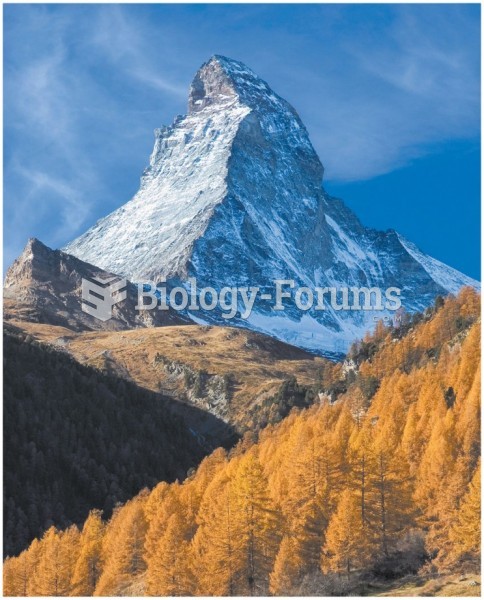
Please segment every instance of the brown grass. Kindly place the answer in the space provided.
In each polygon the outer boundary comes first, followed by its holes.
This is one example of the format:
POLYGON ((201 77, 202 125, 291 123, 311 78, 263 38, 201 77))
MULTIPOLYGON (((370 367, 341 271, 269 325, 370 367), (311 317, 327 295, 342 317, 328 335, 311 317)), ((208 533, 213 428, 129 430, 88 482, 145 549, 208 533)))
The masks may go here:
POLYGON ((452 597, 481 597, 481 580, 480 575, 474 574, 466 574, 464 575, 445 575, 432 578, 415 576, 408 577, 393 584, 383 591, 379 593, 375 590, 373 595, 385 597, 452 597))
POLYGON ((113 332, 93 332, 77 333, 63 327, 12 320, 11 324, 19 327, 39 341, 54 345, 67 351, 82 363, 101 369, 105 369, 132 380, 142 387, 180 397, 184 392, 183 377, 172 377, 155 358, 158 353, 167 360, 186 365, 195 371, 205 370, 210 375, 225 375, 231 373, 235 380, 234 394, 231 403, 229 420, 234 423, 244 422, 247 412, 266 398, 274 394, 284 380, 294 374, 300 384, 311 385, 317 380, 318 372, 325 360, 264 335, 236 328, 194 325, 139 329, 113 332))

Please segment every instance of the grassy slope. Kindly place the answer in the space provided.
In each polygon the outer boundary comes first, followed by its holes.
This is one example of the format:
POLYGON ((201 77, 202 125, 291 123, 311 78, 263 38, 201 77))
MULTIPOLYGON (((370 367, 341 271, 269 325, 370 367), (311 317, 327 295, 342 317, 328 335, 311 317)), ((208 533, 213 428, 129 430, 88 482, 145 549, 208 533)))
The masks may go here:
POLYGON ((410 596, 423 597, 427 596, 458 597, 480 597, 481 593, 481 579, 480 575, 474 574, 454 574, 434 577, 414 576, 410 576, 386 586, 382 585, 373 587, 366 590, 366 595, 374 595, 384 597, 405 597, 410 596))
POLYGON ((187 366, 194 371, 204 370, 211 376, 232 374, 234 381, 230 403, 226 417, 230 423, 251 427, 249 413, 257 409, 262 402, 275 394, 284 380, 294 374, 301 385, 313 385, 317 379, 318 372, 325 360, 261 334, 234 328, 197 326, 178 326, 110 332, 98 332, 76 333, 63 327, 18 321, 10 321, 40 341, 62 347, 74 356, 79 362, 115 373, 151 390, 160 391, 179 398, 188 398, 185 380, 183 376, 170 373, 155 357, 160 354, 167 362, 187 366))

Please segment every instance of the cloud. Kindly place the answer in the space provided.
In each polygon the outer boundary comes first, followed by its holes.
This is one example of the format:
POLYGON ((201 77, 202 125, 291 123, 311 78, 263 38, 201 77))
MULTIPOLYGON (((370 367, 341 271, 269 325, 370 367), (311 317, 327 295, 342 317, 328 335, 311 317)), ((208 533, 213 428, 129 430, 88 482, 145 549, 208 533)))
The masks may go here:
MULTIPOLYGON (((327 178, 347 181, 371 178, 398 168, 434 149, 436 144, 450 139, 477 138, 480 130, 479 21, 457 7, 444 7, 444 12, 437 7, 394 7, 390 22, 376 29, 361 26, 352 29, 351 34, 340 39, 340 46, 331 59, 344 66, 340 73, 328 73, 323 69, 318 83, 322 88, 324 79, 327 91, 323 101, 324 111, 310 121, 315 143, 327 167, 327 178)), ((308 100, 309 110, 315 111, 314 103, 308 100)))
MULTIPOLYGON (((153 61, 154 56, 149 41, 152 36, 152 26, 141 21, 130 18, 121 5, 111 5, 100 9, 96 23, 91 33, 90 44, 102 53, 115 67, 139 82, 147 85, 157 90, 171 94, 179 98, 186 98, 186 85, 169 76, 163 74, 163 66, 153 61)), ((157 39, 158 47, 161 41, 164 51, 169 52, 171 48, 165 35, 164 39, 157 39)))
POLYGON ((17 171, 30 184, 29 191, 23 199, 16 215, 17 225, 19 218, 24 219, 29 215, 28 209, 34 199, 39 198, 46 200, 43 209, 47 213, 54 201, 57 207, 57 216, 50 235, 54 242, 61 243, 75 233, 79 223, 83 223, 89 213, 90 205, 85 202, 78 188, 59 178, 53 177, 43 172, 28 170, 18 166, 17 171))
POLYGON ((9 225, 5 231, 5 255, 8 262, 19 253, 28 237, 35 235, 53 247, 63 245, 96 218, 100 200, 113 204, 128 200, 104 174, 108 171, 112 177, 116 166, 121 169, 133 160, 132 152, 138 155, 139 173, 148 156, 150 141, 147 129, 129 121, 133 111, 106 86, 105 78, 93 75, 98 65, 102 65, 104 73, 111 71, 119 78, 133 81, 130 88, 146 87, 180 99, 182 88, 151 68, 143 58, 146 51, 140 33, 129 25, 121 10, 111 10, 109 15, 104 8, 89 12, 89 20, 80 9, 58 10, 40 6, 20 6, 8 11, 6 22, 5 117, 5 220, 9 225), (25 39, 35 51, 25 51, 25 39), (146 140, 146 148, 139 149, 140 139, 146 140))

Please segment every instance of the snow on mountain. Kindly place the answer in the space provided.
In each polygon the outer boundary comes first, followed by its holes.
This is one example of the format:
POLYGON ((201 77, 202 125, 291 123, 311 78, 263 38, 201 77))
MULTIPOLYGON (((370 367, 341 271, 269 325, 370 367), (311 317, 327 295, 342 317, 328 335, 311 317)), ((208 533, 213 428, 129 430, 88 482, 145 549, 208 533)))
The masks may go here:
MULTIPOLYGON (((351 211, 339 200, 329 196, 322 187, 323 167, 295 110, 243 63, 215 55, 196 74, 190 89, 187 115, 176 119, 172 125, 158 130, 149 166, 143 174, 139 191, 131 201, 98 222, 84 234, 66 246, 65 252, 134 281, 197 278, 199 288, 250 285, 273 291, 272 281, 276 279, 294 279, 297 285, 331 287, 397 287, 401 289, 403 306, 410 311, 425 308, 439 295, 457 291, 463 285, 478 286, 477 282, 426 255, 394 231, 380 232, 365 228, 351 211)), ((382 312, 325 310, 303 313, 290 303, 284 312, 275 313, 269 304, 259 300, 249 320, 236 317, 230 324, 250 327, 302 347, 326 353, 345 352, 352 341, 373 327, 382 312)), ((202 322, 224 322, 218 313, 193 313, 192 318, 202 322)))

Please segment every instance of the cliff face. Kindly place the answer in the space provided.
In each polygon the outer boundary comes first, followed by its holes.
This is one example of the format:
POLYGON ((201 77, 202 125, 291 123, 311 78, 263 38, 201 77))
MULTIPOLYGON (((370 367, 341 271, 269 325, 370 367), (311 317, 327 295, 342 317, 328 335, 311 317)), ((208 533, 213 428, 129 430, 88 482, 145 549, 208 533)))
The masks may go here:
POLYGON ((82 279, 91 280, 98 278, 105 280, 114 275, 59 250, 52 250, 33 237, 28 242, 23 252, 7 271, 4 284, 4 315, 7 320, 16 320, 36 322, 65 327, 75 331, 98 330, 118 330, 190 323, 190 319, 173 310, 165 311, 139 311, 135 308, 138 301, 138 287, 127 281, 126 298, 113 306, 111 319, 103 321, 88 314, 82 310, 82 279))

